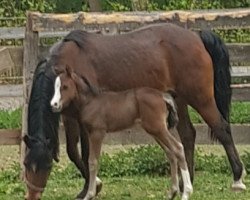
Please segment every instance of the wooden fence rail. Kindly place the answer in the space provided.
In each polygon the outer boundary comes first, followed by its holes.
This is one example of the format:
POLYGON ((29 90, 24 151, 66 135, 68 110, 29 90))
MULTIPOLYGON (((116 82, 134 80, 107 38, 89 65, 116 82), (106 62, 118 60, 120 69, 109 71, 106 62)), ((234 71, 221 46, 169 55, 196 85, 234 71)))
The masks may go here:
MULTIPOLYGON (((232 66, 250 66, 250 43, 228 43, 227 46, 229 51, 230 57, 230 62, 232 66)), ((2 61, 8 59, 12 59, 8 62, 4 62, 7 63, 13 63, 9 65, 4 64, 6 68, 17 67, 22 68, 23 66, 23 47, 6 46, 0 48, 0 60, 2 61)), ((49 46, 42 46, 38 47, 38 59, 44 58, 48 54, 49 46)), ((246 71, 243 70, 247 70, 245 69, 241 69, 244 71, 246 77, 247 76, 246 71)))

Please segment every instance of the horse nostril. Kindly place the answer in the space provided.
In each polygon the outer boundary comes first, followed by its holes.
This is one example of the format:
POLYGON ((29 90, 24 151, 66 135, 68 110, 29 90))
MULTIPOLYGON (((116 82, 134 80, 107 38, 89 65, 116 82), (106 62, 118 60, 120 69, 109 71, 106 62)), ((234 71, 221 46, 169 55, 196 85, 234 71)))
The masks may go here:
POLYGON ((58 104, 55 102, 54 105, 55 106, 57 107, 58 104))

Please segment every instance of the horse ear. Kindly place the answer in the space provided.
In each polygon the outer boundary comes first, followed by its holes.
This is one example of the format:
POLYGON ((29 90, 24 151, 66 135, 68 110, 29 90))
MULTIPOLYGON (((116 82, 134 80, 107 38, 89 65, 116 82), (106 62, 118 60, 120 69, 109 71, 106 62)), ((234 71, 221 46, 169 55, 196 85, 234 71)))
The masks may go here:
MULTIPOLYGON (((51 143, 51 139, 47 138, 46 140, 46 144, 49 149, 52 149, 53 147, 51 143)), ((53 152, 53 156, 52 154, 54 160, 57 162, 59 162, 58 153, 57 154, 54 150, 53 152)))
POLYGON ((72 77, 73 70, 72 69, 70 66, 66 65, 66 72, 69 77, 72 77))
POLYGON ((26 145, 29 149, 32 148, 33 144, 32 138, 28 135, 26 135, 23 137, 23 141, 24 141, 26 145))
POLYGON ((93 95, 97 95, 101 92, 100 91, 96 86, 92 85, 86 77, 82 76, 81 77, 81 78, 84 82, 89 88, 93 95))

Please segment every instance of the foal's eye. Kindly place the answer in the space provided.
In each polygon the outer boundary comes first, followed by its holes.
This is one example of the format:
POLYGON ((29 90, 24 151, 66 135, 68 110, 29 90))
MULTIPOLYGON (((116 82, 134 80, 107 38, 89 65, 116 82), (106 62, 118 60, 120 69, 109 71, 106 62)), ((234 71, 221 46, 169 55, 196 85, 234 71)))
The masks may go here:
POLYGON ((64 85, 63 87, 63 91, 64 90, 68 89, 68 86, 64 85))

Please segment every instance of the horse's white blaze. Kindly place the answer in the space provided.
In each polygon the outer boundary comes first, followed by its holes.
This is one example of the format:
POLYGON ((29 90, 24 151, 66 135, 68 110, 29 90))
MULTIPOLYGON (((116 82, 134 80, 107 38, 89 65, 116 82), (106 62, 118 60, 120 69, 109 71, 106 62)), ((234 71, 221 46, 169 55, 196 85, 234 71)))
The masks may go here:
POLYGON ((184 170, 185 169, 181 169, 181 173, 183 181, 184 187, 183 195, 182 196, 182 200, 188 200, 190 193, 191 195, 193 191, 193 187, 191 182, 190 175, 188 169, 184 170))
POLYGON ((51 105, 54 110, 58 110, 59 111, 61 107, 61 95, 60 91, 61 85, 61 81, 59 77, 60 76, 58 76, 55 81, 54 89, 55 91, 54 90, 54 95, 50 103, 51 103, 51 105))

